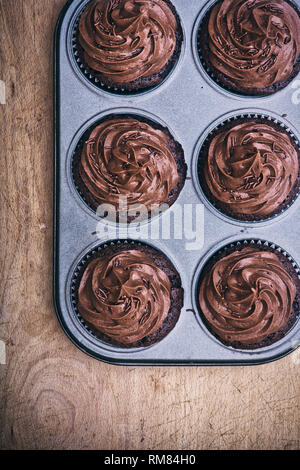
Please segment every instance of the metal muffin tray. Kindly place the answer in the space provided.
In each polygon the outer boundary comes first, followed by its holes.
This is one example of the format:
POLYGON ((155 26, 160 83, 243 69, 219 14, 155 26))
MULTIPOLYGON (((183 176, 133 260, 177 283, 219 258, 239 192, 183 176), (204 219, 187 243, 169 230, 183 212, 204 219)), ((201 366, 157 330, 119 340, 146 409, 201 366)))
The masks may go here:
POLYGON ((300 343, 299 320, 284 338, 270 346, 252 351, 235 349, 225 346, 210 334, 200 319, 196 299, 197 280, 202 267, 210 256, 224 246, 238 241, 249 243, 253 240, 266 242, 284 252, 293 263, 297 272, 300 261, 300 237, 299 197, 285 212, 272 219, 258 223, 237 221, 221 214, 205 197, 199 186, 197 171, 197 157, 201 143, 212 129, 227 119, 243 115, 262 115, 282 124, 299 142, 300 120, 300 80, 296 78, 289 86, 272 97, 244 97, 224 90, 207 75, 200 62, 197 51, 197 30, 204 13, 216 1, 188 0, 172 0, 180 17, 184 33, 184 43, 178 63, 170 75, 160 86, 142 93, 133 94, 99 89, 76 60, 72 41, 74 28, 79 15, 89 0, 68 1, 62 12, 56 26, 54 60, 55 103, 54 228, 54 302, 58 318, 64 331, 77 347, 94 358, 114 364, 157 365, 247 365, 260 364, 279 359, 297 348, 300 343), (198 220, 202 225, 195 244, 190 247, 188 238, 177 239, 172 229, 170 240, 159 237, 145 238, 146 232, 153 233, 159 221, 169 216, 168 211, 161 216, 142 223, 140 234, 135 229, 128 237, 127 225, 108 223, 104 234, 103 221, 85 203, 77 192, 72 177, 72 155, 80 137, 92 124, 104 116, 121 113, 145 116, 166 126, 183 147, 188 168, 187 181, 176 203, 194 212, 198 207, 198 220), (86 254, 106 242, 124 238, 147 243, 167 255, 180 274, 184 291, 184 305, 178 322, 173 330, 161 341, 147 348, 125 349, 111 346, 94 337, 77 316, 72 304, 72 279, 78 265, 86 254))

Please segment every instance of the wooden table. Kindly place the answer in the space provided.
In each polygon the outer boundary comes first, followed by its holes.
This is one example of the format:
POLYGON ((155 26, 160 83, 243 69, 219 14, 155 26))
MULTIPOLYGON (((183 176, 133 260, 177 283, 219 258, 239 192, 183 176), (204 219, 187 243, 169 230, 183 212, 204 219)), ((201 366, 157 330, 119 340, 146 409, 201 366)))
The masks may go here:
POLYGON ((78 350, 67 338, 58 324, 52 304, 52 175, 53 164, 52 143, 52 45, 54 26, 65 0, 0 0, 1 39, 0 44, 1 78, 6 84, 6 105, 0 105, 1 121, 1 228, 0 339, 6 343, 6 365, 0 365, 0 447, 7 449, 266 449, 299 449, 299 378, 300 350, 281 360, 264 366, 246 367, 147 368, 110 366, 96 361, 78 350))

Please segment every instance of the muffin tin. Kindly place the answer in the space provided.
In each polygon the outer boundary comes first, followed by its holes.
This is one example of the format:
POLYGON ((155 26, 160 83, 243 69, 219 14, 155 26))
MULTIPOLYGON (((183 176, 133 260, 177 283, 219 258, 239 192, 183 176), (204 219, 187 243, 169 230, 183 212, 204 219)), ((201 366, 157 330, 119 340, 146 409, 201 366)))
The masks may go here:
POLYGON ((297 348, 300 343, 299 320, 282 340, 270 346, 252 351, 235 349, 225 346, 210 334, 200 319, 196 299, 196 288, 201 268, 213 253, 231 243, 268 243, 278 249, 290 259, 297 273, 300 260, 300 220, 298 212, 300 201, 299 197, 280 215, 262 222, 244 222, 226 217, 208 202, 200 188, 197 173, 197 155, 202 142, 211 130, 228 119, 243 115, 263 115, 282 124, 300 142, 297 127, 299 120, 299 109, 294 98, 296 80, 275 95, 266 97, 244 97, 224 90, 202 71, 196 49, 197 28, 203 11, 213 3, 199 0, 189 0, 188 9, 186 0, 172 0, 180 17, 184 33, 184 43, 180 58, 173 71, 162 84, 150 90, 135 94, 99 89, 87 76, 87 72, 78 66, 73 46, 73 34, 77 19, 88 0, 74 0, 67 3, 60 16, 55 33, 55 143, 54 246, 54 299, 57 315, 63 329, 76 346, 96 359, 115 364, 158 365, 238 365, 259 364, 279 359, 297 348), (198 246, 192 250, 187 249, 188 239, 176 240, 172 231, 170 241, 159 237, 147 239, 144 232, 154 230, 160 220, 169 216, 168 211, 156 218, 141 223, 139 237, 137 225, 128 235, 126 224, 105 223, 88 206, 77 192, 72 176, 72 156, 80 138, 89 127, 104 116, 112 114, 130 114, 147 117, 166 126, 183 147, 188 168, 187 180, 175 204, 188 204, 199 205, 202 223, 198 246), (72 281, 78 267, 90 252, 116 239, 139 240, 161 251, 168 257, 180 274, 185 294, 184 305, 177 325, 163 340, 147 348, 125 349, 109 345, 96 338, 85 326, 77 315, 72 302, 72 281))

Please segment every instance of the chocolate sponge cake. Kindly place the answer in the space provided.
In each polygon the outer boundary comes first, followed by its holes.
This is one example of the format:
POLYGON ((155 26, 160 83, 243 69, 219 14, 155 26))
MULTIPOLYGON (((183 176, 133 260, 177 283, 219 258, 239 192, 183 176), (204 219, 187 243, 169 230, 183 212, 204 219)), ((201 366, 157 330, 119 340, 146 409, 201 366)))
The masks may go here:
POLYGON ((269 219, 283 212, 295 199, 299 193, 300 183, 300 150, 297 142, 286 129, 277 122, 261 117, 237 117, 235 119, 225 122, 213 130, 205 140, 200 151, 198 163, 198 176, 203 191, 210 202, 219 210, 226 215, 236 219, 250 222, 269 219))
POLYGON ((110 243, 84 260, 77 269, 73 285, 74 289, 73 302, 75 309, 95 336, 107 343, 125 348, 142 347, 149 346, 161 340, 173 329, 177 322, 183 305, 184 294, 179 274, 169 259, 161 252, 145 244, 134 242, 120 242, 110 243))
POLYGON ((122 114, 107 116, 87 130, 80 140, 74 152, 72 168, 73 178, 78 191, 86 203, 96 212, 100 204, 108 204, 115 208, 117 219, 119 219, 120 205, 121 198, 127 198, 127 222, 135 219, 140 207, 145 218, 150 217, 152 209, 162 205, 171 206, 177 199, 185 183, 187 168, 182 147, 173 137, 168 129, 159 124, 139 116, 122 114))
POLYGON ((300 13, 295 4, 288 0, 220 0, 213 5, 203 18, 198 33, 198 50, 201 61, 207 73, 225 89, 241 94, 255 96, 272 94, 287 86, 300 70, 300 13))
POLYGON ((247 245, 242 243, 225 247, 209 259, 201 273, 198 286, 198 299, 201 318, 211 333, 219 339, 223 344, 239 349, 255 349, 268 346, 283 338, 296 322, 300 311, 300 282, 298 274, 289 258, 275 248, 265 244, 252 243, 247 245))
POLYGON ((174 67, 179 57, 183 40, 183 34, 179 17, 173 4, 168 0, 91 0, 85 8, 80 18, 76 36, 75 50, 81 64, 85 67, 100 87, 105 86, 115 90, 129 92, 136 92, 154 87, 162 82, 174 67))

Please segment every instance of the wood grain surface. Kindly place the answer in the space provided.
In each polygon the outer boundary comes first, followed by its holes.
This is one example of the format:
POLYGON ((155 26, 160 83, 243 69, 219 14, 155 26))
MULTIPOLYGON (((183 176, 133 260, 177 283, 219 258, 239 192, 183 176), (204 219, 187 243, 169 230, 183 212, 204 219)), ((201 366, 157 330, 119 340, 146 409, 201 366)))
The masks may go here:
POLYGON ((52 144, 52 46, 54 26, 65 0, 0 0, 0 74, 0 79, 6 82, 6 104, 0 105, 1 123, 1 177, 0 186, 1 208, 1 228, 0 339, 6 344, 6 364, 0 365, 0 448, 6 449, 299 449, 299 374, 300 350, 279 361, 264 366, 246 367, 147 368, 110 366, 96 361, 78 350, 67 338, 59 326, 52 304, 52 174, 53 165, 52 144))

